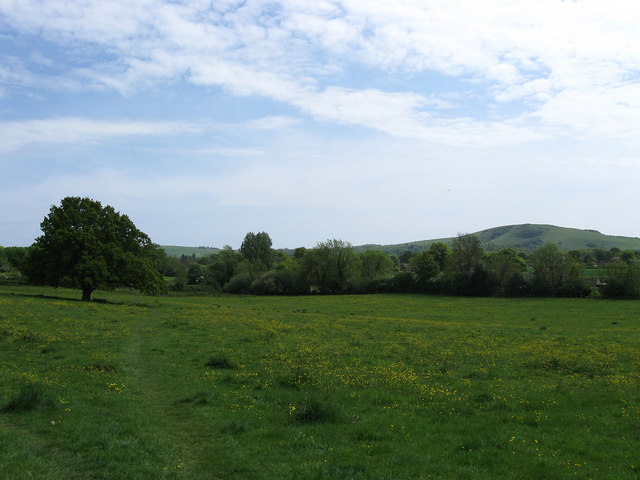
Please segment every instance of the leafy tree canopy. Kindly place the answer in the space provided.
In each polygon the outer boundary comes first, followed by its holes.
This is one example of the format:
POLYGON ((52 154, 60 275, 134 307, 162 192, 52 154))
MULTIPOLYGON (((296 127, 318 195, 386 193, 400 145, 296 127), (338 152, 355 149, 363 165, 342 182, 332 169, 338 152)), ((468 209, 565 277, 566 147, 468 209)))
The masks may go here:
POLYGON ((635 262, 629 263, 621 259, 612 260, 604 269, 605 277, 605 284, 603 288, 604 295, 611 298, 640 298, 640 264, 635 262))
POLYGON ((438 265, 439 270, 442 271, 444 270, 451 256, 452 252, 450 247, 446 243, 440 242, 436 242, 431 245, 428 251, 431 257, 438 265))
POLYGON ((473 271, 482 261, 484 253, 481 242, 475 235, 469 234, 459 234, 452 242, 452 252, 451 256, 452 260, 452 266, 455 272, 468 276, 470 276, 473 271))
POLYGON ((338 292, 342 291, 346 288, 348 279, 355 275, 358 266, 358 257, 350 243, 342 240, 334 239, 330 239, 325 242, 319 242, 315 248, 308 252, 304 257, 305 269, 313 285, 319 288, 320 292, 338 292))
POLYGON ((93 291, 99 288, 113 288, 117 286, 127 286, 152 294, 164 292, 167 287, 154 265, 164 254, 143 232, 139 231, 128 217, 117 212, 110 206, 103 207, 100 202, 88 198, 65 197, 59 206, 51 206, 50 211, 41 224, 43 234, 37 238, 28 259, 27 276, 32 283, 56 286, 65 285, 82 289, 82 300, 89 301, 93 291))
POLYGON ((415 256, 410 260, 411 270, 416 275, 416 279, 421 290, 428 290, 429 281, 440 273, 439 263, 429 251, 423 251, 415 256))
POLYGON ((256 234, 248 232, 245 237, 240 248, 241 252, 251 265, 259 271, 267 270, 271 267, 273 259, 272 242, 270 236, 265 232, 260 232, 256 234))
POLYGON ((361 266, 361 274, 364 279, 369 280, 379 277, 384 277, 389 275, 393 267, 393 260, 386 254, 377 250, 370 250, 360 254, 361 266))

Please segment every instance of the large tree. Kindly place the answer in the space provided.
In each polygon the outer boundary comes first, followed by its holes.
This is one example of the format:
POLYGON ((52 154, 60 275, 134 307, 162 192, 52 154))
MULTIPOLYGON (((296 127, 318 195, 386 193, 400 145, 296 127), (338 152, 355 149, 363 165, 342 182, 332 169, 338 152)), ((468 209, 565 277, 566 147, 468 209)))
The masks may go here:
POLYGON ((564 254, 555 243, 548 243, 538 248, 531 256, 530 261, 534 271, 534 288, 540 293, 546 293, 555 296, 581 296, 586 288, 583 272, 584 272, 584 264, 571 255, 564 254))
POLYGON ((423 291, 428 291, 430 282, 432 278, 437 276, 440 272, 439 263, 428 251, 423 251, 410 259, 411 272, 415 274, 418 288, 423 291))
POLYGON ((491 253, 487 256, 486 261, 488 267, 496 276, 498 282, 503 288, 510 280, 514 274, 523 273, 526 269, 526 264, 522 258, 518 256, 514 249, 503 249, 498 252, 491 253))
POLYGON ((454 271, 467 277, 470 277, 474 269, 478 267, 481 263, 484 255, 484 251, 479 238, 471 234, 458 234, 458 236, 452 240, 452 248, 451 258, 454 271))
POLYGON ((442 272, 447 265, 450 259, 452 252, 450 247, 446 243, 440 242, 434 242, 430 247, 427 252, 431 257, 438 265, 439 271, 442 272))
POLYGON ((366 282, 376 278, 389 276, 393 267, 393 260, 388 255, 381 251, 375 250, 368 250, 359 255, 361 263, 361 273, 362 277, 366 282))
POLYGON ((452 254, 452 250, 447 244, 440 242, 436 242, 431 245, 429 249, 418 254, 410 259, 411 272, 416 275, 416 284, 419 290, 427 291, 437 285, 432 282, 450 265, 450 261, 452 254))
POLYGON ((256 234, 249 232, 245 236, 240 249, 243 256, 248 260, 251 267, 252 276, 271 268, 274 256, 273 250, 271 249, 272 243, 271 239, 266 232, 260 232, 256 234))
POLYGON ((312 285, 318 288, 322 292, 340 292, 345 290, 348 282, 356 273, 356 269, 358 261, 358 257, 350 243, 336 239, 330 240, 323 242, 319 242, 315 248, 310 251, 305 255, 303 260, 305 265, 304 269, 312 285))
POLYGON ((166 290, 166 286, 155 265, 163 253, 144 233, 137 229, 128 217, 117 212, 110 206, 103 207, 100 202, 88 198, 65 197, 59 206, 51 206, 50 211, 41 224, 43 234, 36 239, 28 261, 27 272, 31 283, 56 286, 65 285, 82 289, 82 300, 89 301, 93 291, 99 288, 113 288, 117 286, 126 286, 138 289, 146 293, 160 293, 166 290))
POLYGON ((634 261, 627 262, 621 259, 614 259, 604 267, 604 273, 605 283, 603 287, 603 292, 605 296, 613 298, 640 298, 640 264, 634 261))

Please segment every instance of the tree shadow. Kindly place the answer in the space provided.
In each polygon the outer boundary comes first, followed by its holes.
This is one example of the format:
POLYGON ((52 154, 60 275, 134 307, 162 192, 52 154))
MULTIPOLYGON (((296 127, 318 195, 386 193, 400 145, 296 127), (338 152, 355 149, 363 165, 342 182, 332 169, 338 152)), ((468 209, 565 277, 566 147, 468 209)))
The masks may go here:
POLYGON ((90 303, 121 306, 128 306, 148 308, 152 307, 150 304, 142 303, 118 302, 100 298, 95 298, 88 301, 84 301, 79 298, 74 298, 65 296, 41 294, 29 293, 5 292, 7 293, 0 293, 1 296, 9 296, 27 298, 33 298, 47 300, 66 301, 76 303, 83 303, 92 304, 90 303))

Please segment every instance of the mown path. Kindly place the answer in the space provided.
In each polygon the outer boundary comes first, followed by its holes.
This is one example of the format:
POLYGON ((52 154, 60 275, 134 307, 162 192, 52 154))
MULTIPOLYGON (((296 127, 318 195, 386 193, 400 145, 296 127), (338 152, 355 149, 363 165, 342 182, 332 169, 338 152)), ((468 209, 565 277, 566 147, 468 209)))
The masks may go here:
POLYGON ((158 323, 150 308, 147 315, 137 317, 130 327, 130 334, 121 354, 124 389, 129 401, 135 403, 129 411, 145 413, 136 415, 133 419, 139 436, 142 440, 167 451, 167 459, 161 476, 166 478, 213 479, 218 478, 216 472, 211 470, 212 456, 207 447, 215 440, 211 438, 204 425, 194 420, 191 405, 181 402, 188 389, 185 379, 176 373, 179 369, 177 365, 171 361, 162 345, 157 344, 155 332, 158 323))

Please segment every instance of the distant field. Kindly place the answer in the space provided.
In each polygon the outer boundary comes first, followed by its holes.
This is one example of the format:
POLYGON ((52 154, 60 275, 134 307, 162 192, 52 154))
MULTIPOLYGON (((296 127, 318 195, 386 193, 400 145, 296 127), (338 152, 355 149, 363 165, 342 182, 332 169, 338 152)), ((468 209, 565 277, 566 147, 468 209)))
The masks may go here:
POLYGON ((638 478, 640 471, 640 314, 639 302, 574 299, 480 299, 409 295, 273 297, 146 297, 127 292, 95 293, 96 302, 82 303, 76 290, 0 286, 0 478, 93 479, 427 479, 638 478))
POLYGON ((180 258, 184 255, 189 256, 195 255, 197 258, 209 256, 221 250, 217 248, 207 247, 195 247, 173 246, 164 246, 164 245, 160 247, 165 251, 167 255, 180 258))

